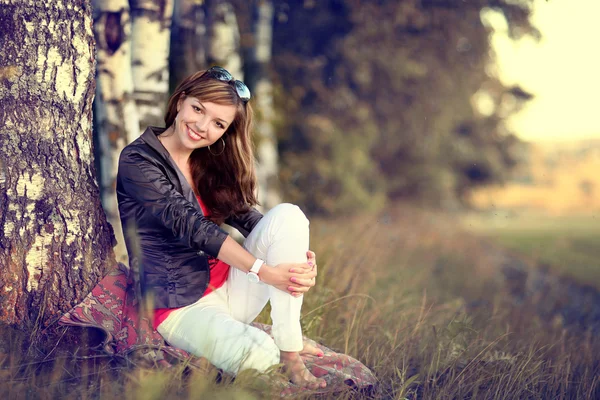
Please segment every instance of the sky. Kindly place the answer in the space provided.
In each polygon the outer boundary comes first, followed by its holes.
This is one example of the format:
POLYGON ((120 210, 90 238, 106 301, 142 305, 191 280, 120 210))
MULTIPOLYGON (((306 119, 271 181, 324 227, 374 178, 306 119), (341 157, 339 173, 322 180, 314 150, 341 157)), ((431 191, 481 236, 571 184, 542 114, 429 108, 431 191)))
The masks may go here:
POLYGON ((575 138, 600 138, 600 54, 600 25, 597 20, 600 15, 600 0, 535 0, 534 5, 533 23, 541 32, 543 37, 540 42, 530 39, 523 39, 515 42, 506 37, 506 25, 503 20, 494 18, 495 33, 492 39, 492 44, 496 52, 499 76, 506 83, 516 83, 536 96, 523 111, 509 120, 509 125, 518 136, 525 140, 567 140, 575 138))

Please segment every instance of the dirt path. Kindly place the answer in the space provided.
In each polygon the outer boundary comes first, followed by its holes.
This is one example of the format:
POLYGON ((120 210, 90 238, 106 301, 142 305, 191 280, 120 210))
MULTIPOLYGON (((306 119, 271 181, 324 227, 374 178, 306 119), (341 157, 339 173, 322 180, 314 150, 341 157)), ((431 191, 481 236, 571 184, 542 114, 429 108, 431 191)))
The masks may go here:
POLYGON ((541 317, 544 321, 583 331, 589 331, 595 335, 600 335, 600 292, 590 285, 583 285, 567 277, 560 276, 544 265, 532 266, 517 256, 490 246, 489 252, 496 252, 495 256, 498 260, 504 288, 511 294, 511 299, 515 306, 528 305, 534 307, 537 315, 541 317))

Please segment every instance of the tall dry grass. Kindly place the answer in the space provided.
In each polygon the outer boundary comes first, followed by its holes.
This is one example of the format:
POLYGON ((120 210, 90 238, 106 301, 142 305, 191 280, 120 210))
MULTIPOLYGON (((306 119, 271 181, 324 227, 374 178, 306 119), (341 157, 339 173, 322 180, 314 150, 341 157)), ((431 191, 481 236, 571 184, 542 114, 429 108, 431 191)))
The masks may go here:
MULTIPOLYGON (((588 332, 572 332, 555 321, 544 321, 526 304, 516 304, 499 278, 497 254, 477 239, 460 231, 455 221, 444 216, 407 207, 400 207, 383 214, 362 216, 336 221, 318 220, 312 221, 312 248, 318 255, 319 272, 318 285, 306 296, 302 323, 306 334, 332 348, 354 356, 372 368, 380 383, 370 397, 384 399, 507 399, 600 399, 600 341, 588 332)), ((217 382, 214 375, 203 375, 180 366, 165 371, 127 365, 124 360, 109 360, 85 350, 84 339, 76 355, 61 355, 56 350, 43 362, 24 358, 16 351, 18 339, 16 335, 0 357, 0 394, 13 398, 119 398, 136 399, 189 398, 271 398, 275 391, 251 373, 242 374, 234 381, 217 382)), ((347 392, 323 398, 351 398, 353 393, 347 392)), ((353 398, 368 397, 360 393, 353 398)))

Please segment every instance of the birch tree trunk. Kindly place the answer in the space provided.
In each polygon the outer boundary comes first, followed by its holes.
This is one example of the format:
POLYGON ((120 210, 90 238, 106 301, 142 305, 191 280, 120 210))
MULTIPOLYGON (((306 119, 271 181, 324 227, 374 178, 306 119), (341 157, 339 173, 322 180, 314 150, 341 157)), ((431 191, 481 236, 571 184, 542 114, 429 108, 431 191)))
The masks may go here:
POLYGON ((93 166, 91 121, 94 92, 94 44, 90 4, 79 0, 57 0, 35 1, 0 0, 0 29, 4 36, 0 43, 0 122, 0 165, 2 169, 0 183, 0 322, 11 324, 29 332, 56 321, 62 314, 84 298, 109 268, 116 264, 111 244, 113 239, 101 205, 93 166))
POLYGON ((130 4, 132 20, 132 67, 134 87, 134 96, 139 115, 139 128, 140 134, 148 125, 159 126, 164 126, 164 115, 169 88, 168 65, 171 21, 173 6, 173 0, 130 0, 130 4))
POLYGON ((240 48, 240 36, 239 29, 234 7, 229 1, 221 0, 206 0, 208 35, 209 42, 207 55, 208 63, 218 65, 227 69, 236 79, 243 80, 243 65, 240 48))
POLYGON ((173 12, 169 64, 169 75, 171 92, 184 79, 198 70, 205 69, 207 65, 206 54, 207 47, 206 26, 205 21, 206 15, 204 7, 201 0, 175 0, 173 12))
POLYGON ((268 70, 272 52, 272 37, 274 10, 272 0, 262 0, 255 5, 253 25, 254 46, 250 50, 247 62, 248 82, 252 89, 255 99, 254 104, 257 111, 256 135, 257 153, 258 162, 257 173, 259 184, 259 200, 265 209, 270 209, 281 202, 279 191, 277 140, 273 125, 275 115, 273 104, 273 89, 268 70))
POLYGON ((100 164, 99 179, 101 188, 102 202, 108 220, 114 230, 117 243, 114 250, 118 261, 127 263, 127 254, 118 212, 116 196, 116 177, 119 155, 125 146, 139 136, 139 120, 133 94, 133 85, 131 61, 131 23, 128 0, 93 0, 94 26, 97 48, 97 85, 95 102, 96 132, 99 149, 100 164))

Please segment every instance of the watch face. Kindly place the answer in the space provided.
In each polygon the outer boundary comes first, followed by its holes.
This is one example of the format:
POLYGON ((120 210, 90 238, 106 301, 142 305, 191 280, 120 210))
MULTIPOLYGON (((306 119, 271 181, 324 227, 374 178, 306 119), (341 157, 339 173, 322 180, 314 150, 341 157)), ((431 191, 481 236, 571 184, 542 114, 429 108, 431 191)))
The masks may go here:
POLYGON ((246 275, 248 276, 248 280, 253 283, 258 283, 260 281, 259 277, 256 273, 250 272, 246 275))

